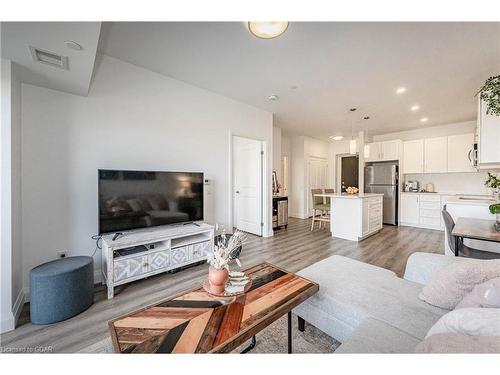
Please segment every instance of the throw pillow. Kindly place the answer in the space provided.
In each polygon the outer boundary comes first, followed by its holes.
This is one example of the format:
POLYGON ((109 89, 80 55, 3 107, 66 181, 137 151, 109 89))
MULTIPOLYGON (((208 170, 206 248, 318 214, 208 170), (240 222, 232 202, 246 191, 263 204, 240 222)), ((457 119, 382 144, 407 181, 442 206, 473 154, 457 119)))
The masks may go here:
POLYGON ((442 333, 430 336, 417 345, 415 352, 418 353, 500 353, 500 336, 472 336, 455 333, 442 333))
POLYGON ((468 335, 485 336, 500 336, 500 309, 494 308, 460 308, 452 311, 442 316, 430 329, 426 335, 426 338, 439 333, 459 333, 468 335))
POLYGON ((424 287, 419 295, 420 299, 432 305, 445 309, 452 310, 466 295, 471 292, 475 285, 479 284, 494 278, 500 277, 500 260, 483 260, 471 259, 466 262, 455 262, 436 272, 424 287))
POLYGON ((475 307, 500 308, 500 278, 496 278, 487 281, 483 283, 476 285, 470 293, 466 295, 460 303, 456 307, 457 310, 458 308, 475 307))

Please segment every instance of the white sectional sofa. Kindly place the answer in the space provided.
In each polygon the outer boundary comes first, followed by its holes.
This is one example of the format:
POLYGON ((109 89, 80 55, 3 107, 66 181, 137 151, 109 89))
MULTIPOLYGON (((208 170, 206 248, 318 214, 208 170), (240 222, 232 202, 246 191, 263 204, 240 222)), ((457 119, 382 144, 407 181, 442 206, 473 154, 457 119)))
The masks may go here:
POLYGON ((414 253, 408 259, 404 278, 400 278, 392 271, 341 256, 333 256, 301 270, 298 274, 320 284, 319 292, 294 309, 294 313, 342 343, 335 353, 412 353, 419 342, 423 340, 430 327, 443 315, 449 311, 429 305, 417 298, 423 286, 433 273, 452 262, 467 261, 467 259, 428 253, 414 253))

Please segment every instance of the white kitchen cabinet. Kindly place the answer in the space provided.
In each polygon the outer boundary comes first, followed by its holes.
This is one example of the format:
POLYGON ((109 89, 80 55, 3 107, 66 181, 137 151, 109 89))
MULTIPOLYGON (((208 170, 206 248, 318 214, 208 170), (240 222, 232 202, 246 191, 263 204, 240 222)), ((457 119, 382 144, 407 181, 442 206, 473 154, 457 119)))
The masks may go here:
POLYGON ((447 137, 437 137, 435 138, 429 138, 424 140, 424 173, 443 173, 447 172, 447 137))
POLYGON ((419 208, 419 194, 413 193, 407 194, 401 194, 401 223, 409 225, 415 225, 419 224, 420 213, 419 208))
POLYGON ((402 193, 401 196, 401 225, 432 229, 442 229, 441 211, 442 209, 441 199, 440 195, 434 194, 402 193))
POLYGON ((478 118, 478 162, 480 168, 485 168, 500 167, 500 116, 490 115, 486 115, 486 104, 481 100, 479 101, 478 118))
POLYGON ((474 133, 467 133, 469 134, 464 134, 449 136, 447 138, 447 172, 471 172, 475 171, 471 161, 473 149, 474 137, 474 133))
POLYGON ((424 172, 424 140, 422 139, 417 140, 407 141, 403 143, 403 172, 407 174, 415 174, 424 172))
POLYGON ((376 142, 368 144, 369 152, 365 160, 371 162, 384 161, 399 160, 400 156, 401 140, 390 140, 392 141, 376 142))

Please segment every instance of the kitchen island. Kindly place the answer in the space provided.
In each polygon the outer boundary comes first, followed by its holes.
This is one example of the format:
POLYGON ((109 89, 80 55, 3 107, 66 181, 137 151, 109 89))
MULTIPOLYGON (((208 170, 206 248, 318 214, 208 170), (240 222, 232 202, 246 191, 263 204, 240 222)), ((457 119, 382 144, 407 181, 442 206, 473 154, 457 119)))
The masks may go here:
POLYGON ((332 236, 338 238, 354 241, 360 241, 378 232, 382 229, 383 206, 383 194, 370 193, 364 194, 356 194, 352 195, 346 194, 318 194, 315 196, 326 197, 330 199, 331 210, 330 223, 332 236))

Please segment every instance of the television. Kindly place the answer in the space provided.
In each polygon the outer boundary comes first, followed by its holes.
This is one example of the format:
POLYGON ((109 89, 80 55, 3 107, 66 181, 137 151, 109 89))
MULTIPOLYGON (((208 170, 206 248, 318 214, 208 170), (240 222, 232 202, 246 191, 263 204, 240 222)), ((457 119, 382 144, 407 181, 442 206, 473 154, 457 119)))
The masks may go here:
POLYGON ((147 171, 113 170, 98 169, 99 234, 118 232, 135 229, 164 225, 184 223, 203 220, 203 173, 189 172, 169 172, 147 171))

